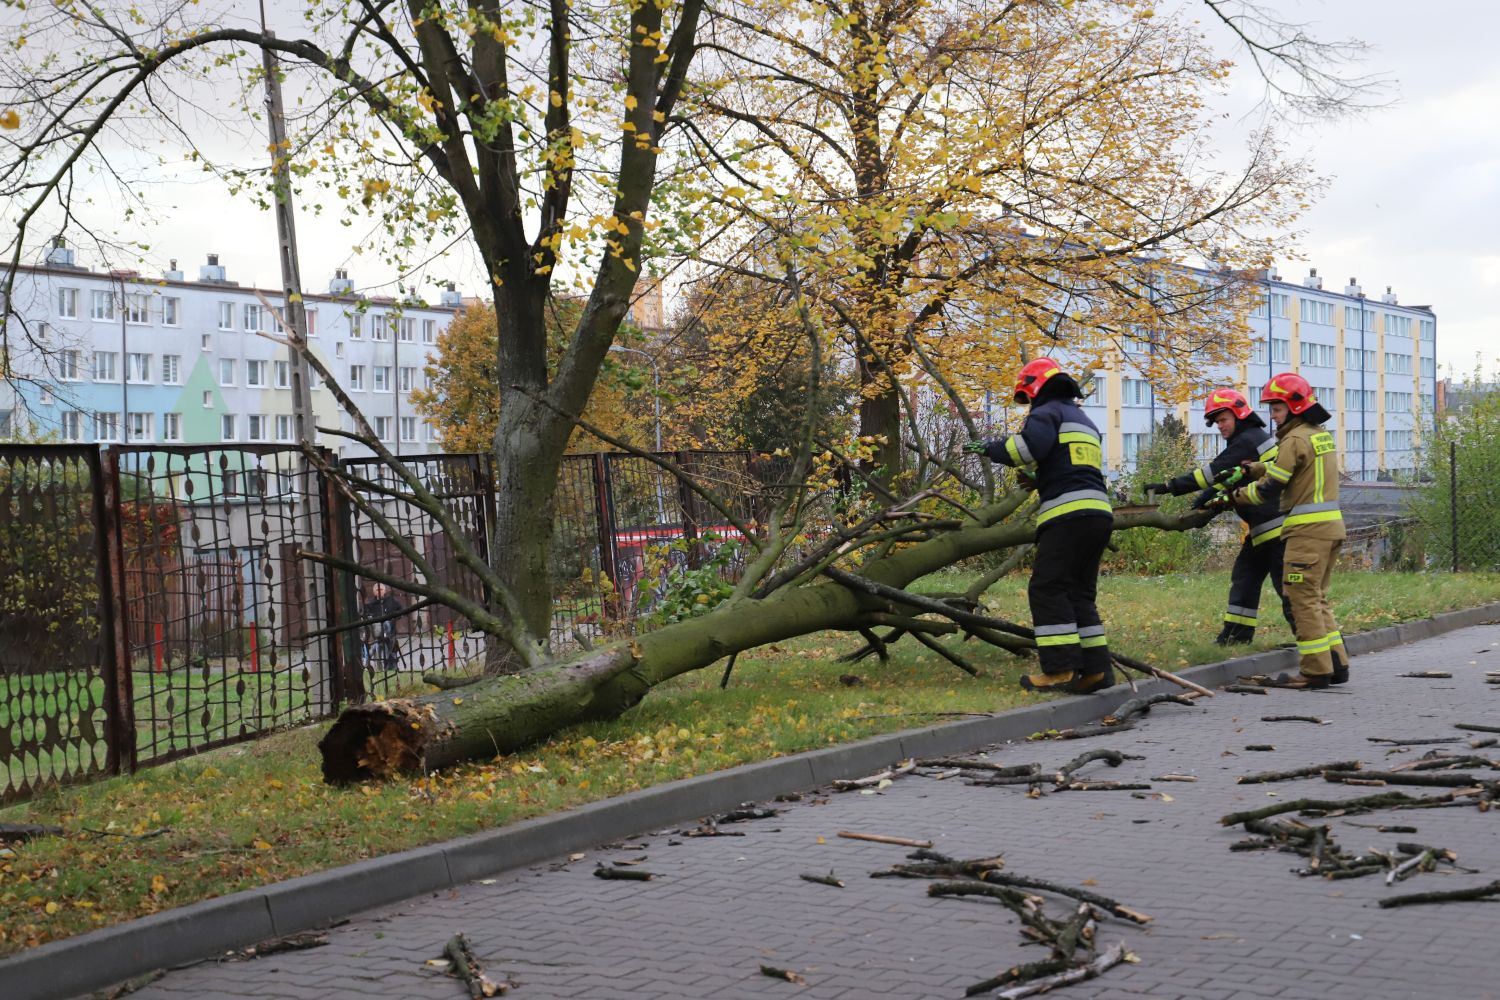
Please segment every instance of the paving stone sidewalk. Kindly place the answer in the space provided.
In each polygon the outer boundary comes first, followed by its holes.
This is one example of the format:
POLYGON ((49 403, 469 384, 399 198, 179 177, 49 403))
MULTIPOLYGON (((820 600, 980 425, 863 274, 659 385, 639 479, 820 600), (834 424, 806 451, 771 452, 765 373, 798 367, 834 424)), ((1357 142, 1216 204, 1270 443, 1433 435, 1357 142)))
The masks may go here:
POLYGON ((1088 748, 1107 746, 1145 757, 1113 769, 1094 763, 1081 776, 1145 782, 1165 773, 1196 775, 1196 783, 1153 781, 1162 798, 1137 798, 1123 791, 1068 791, 1029 799, 1025 786, 982 788, 910 775, 878 793, 810 794, 775 817, 723 827, 745 836, 694 839, 659 830, 619 843, 367 914, 329 932, 327 947, 177 970, 131 996, 137 1000, 225 997, 462 999, 463 985, 426 966, 453 933, 463 932, 492 975, 516 981, 517 1000, 640 998, 959 998, 968 985, 1043 953, 1023 944, 1017 920, 992 900, 928 898, 926 881, 867 877, 904 857, 906 849, 837 838, 845 830, 928 839, 942 852, 962 859, 1004 853, 1007 871, 1094 888, 1156 918, 1147 928, 1115 920, 1101 926, 1101 942, 1124 941, 1140 961, 1059 993, 1061 997, 1245 1000, 1252 998, 1421 998, 1429 1000, 1500 998, 1499 912, 1493 904, 1467 903, 1380 910, 1376 900, 1391 894, 1477 885, 1500 878, 1500 813, 1453 807, 1330 820, 1336 841, 1353 851, 1411 840, 1458 851, 1459 862, 1481 874, 1421 874, 1390 889, 1379 876, 1340 881, 1298 877, 1299 857, 1279 852, 1231 853, 1228 846, 1246 834, 1219 826, 1219 815, 1291 797, 1351 798, 1372 792, 1314 780, 1236 785, 1239 774, 1357 758, 1370 770, 1417 758, 1430 746, 1391 752, 1367 737, 1411 739, 1458 736, 1454 722, 1500 725, 1500 687, 1484 684, 1484 669, 1500 670, 1500 625, 1484 625, 1354 659, 1354 683, 1328 692, 1272 691, 1267 697, 1221 693, 1202 707, 1159 706, 1136 730, 1088 740, 1009 745, 991 749, 989 760, 1055 767, 1088 748), (593 878, 595 864, 634 859, 661 877, 645 883, 593 878), (758 973, 762 963, 802 973, 805 986, 774 980, 758 973), (831 872, 847 882, 843 889, 801 881, 798 874, 831 872), (1274 714, 1315 714, 1329 724, 1261 721, 1274 714), (1449 669, 1453 679, 1411 679, 1402 672, 1449 669), (1377 823, 1416 825, 1418 834, 1380 834, 1377 823))

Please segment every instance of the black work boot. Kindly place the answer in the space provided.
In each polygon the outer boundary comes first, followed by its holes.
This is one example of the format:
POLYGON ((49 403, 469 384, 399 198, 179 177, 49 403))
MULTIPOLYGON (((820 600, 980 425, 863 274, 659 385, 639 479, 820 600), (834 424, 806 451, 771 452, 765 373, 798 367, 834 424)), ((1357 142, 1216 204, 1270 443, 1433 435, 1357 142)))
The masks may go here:
POLYGON ((1216 640, 1216 644, 1223 646, 1234 644, 1247 644, 1253 641, 1255 628, 1239 623, 1233 623, 1225 622, 1216 640))
POLYGON ((1331 682, 1331 675, 1327 674, 1312 675, 1300 673, 1295 675, 1283 672, 1276 679, 1274 686, 1282 688, 1309 690, 1319 690, 1328 688, 1331 682))
POLYGON ((1335 685, 1346 684, 1349 680, 1349 664, 1345 654, 1338 649, 1331 650, 1333 662, 1333 671, 1330 677, 1330 683, 1335 685))

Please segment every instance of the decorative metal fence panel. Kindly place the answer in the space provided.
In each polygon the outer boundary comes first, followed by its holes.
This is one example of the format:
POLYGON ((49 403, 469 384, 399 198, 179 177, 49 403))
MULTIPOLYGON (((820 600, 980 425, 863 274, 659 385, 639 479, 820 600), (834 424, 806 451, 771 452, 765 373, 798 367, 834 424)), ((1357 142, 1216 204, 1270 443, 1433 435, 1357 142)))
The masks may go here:
POLYGON ((328 575, 295 556, 301 548, 324 549, 321 479, 295 447, 268 445, 225 446, 122 446, 105 453, 105 469, 117 495, 118 545, 113 573, 121 583, 120 658, 135 733, 131 765, 158 762, 259 736, 267 731, 330 716, 341 701, 332 643, 320 631, 328 626, 328 575))
POLYGON ((98 451, 91 446, 0 445, 0 686, 0 803, 25 798, 46 785, 84 780, 116 771, 121 764, 114 749, 121 703, 113 657, 110 582, 105 562, 103 481, 98 451))
POLYGON ((348 623, 368 618, 344 646, 355 655, 363 693, 377 697, 387 696, 429 672, 476 674, 484 668, 486 639, 462 614, 444 605, 417 601, 381 580, 412 582, 419 580, 418 561, 429 568, 435 581, 482 605, 487 601, 481 577, 460 562, 459 549, 465 547, 482 559, 487 559, 487 527, 492 507, 492 480, 483 455, 402 456, 403 463, 458 526, 460 539, 448 538, 436 517, 416 505, 390 497, 392 491, 407 492, 410 486, 399 481, 393 471, 374 458, 341 460, 340 470, 359 499, 348 505, 352 559, 375 572, 352 581, 348 623))

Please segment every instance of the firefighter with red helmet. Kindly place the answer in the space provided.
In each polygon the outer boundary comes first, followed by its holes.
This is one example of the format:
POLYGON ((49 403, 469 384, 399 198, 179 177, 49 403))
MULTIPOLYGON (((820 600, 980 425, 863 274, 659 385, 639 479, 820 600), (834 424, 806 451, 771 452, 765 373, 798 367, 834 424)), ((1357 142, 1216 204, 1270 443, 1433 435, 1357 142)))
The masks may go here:
MULTIPOLYGON (((1283 544, 1281 534, 1283 520, 1275 500, 1237 508, 1247 532, 1232 567, 1230 588, 1222 628, 1215 642, 1221 645, 1252 642, 1258 622, 1258 609, 1265 579, 1269 576, 1282 605, 1283 614, 1295 634, 1294 616, 1282 582, 1283 544)), ((1193 505, 1196 509, 1209 505, 1219 493, 1214 486, 1240 471, 1240 463, 1249 461, 1268 462, 1275 458, 1278 448, 1276 439, 1242 393, 1228 387, 1215 388, 1204 402, 1204 424, 1216 427, 1226 444, 1210 463, 1164 482, 1144 484, 1146 491, 1180 496, 1200 491, 1193 505)))
POLYGON ((1077 382, 1049 357, 1027 362, 1016 379, 1014 399, 1031 407, 1018 432, 987 442, 970 442, 964 449, 1025 471, 1033 480, 1039 497, 1034 564, 1028 592, 1041 672, 1021 678, 1024 689, 1088 693, 1112 686, 1114 682, 1106 636, 1096 605, 1098 570, 1113 524, 1113 513, 1102 470, 1102 444, 1099 431, 1076 402, 1085 396, 1077 382))
POLYGON ((1300 664, 1300 678, 1288 679, 1290 687, 1321 688, 1349 680, 1347 652, 1326 596, 1335 560, 1346 536, 1339 504, 1339 472, 1335 436, 1323 426, 1330 418, 1305 379, 1294 372, 1275 374, 1262 389, 1261 403, 1269 404, 1279 446, 1274 459, 1244 464, 1252 483, 1234 491, 1231 498, 1237 507, 1256 506, 1268 500, 1279 500, 1284 544, 1284 590, 1292 605, 1300 664))

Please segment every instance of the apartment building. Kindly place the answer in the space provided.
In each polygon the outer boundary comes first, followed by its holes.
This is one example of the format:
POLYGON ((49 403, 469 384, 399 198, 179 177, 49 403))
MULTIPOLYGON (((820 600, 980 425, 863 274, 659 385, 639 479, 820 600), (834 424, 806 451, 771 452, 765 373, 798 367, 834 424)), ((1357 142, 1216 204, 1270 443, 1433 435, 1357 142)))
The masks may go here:
MULTIPOLYGON (((0 408, 0 435, 102 443, 293 443, 295 434, 289 349, 260 334, 279 332, 267 304, 279 311, 284 301, 280 290, 259 290, 233 282, 218 256, 210 253, 193 281, 174 265, 158 277, 125 270, 95 271, 76 263, 74 252, 58 240, 40 265, 19 267, 12 294, 11 353, 0 408), (40 348, 26 342, 21 323, 40 348)), ((363 411, 379 438, 394 451, 438 451, 438 432, 415 412, 409 394, 426 383, 425 367, 436 352, 436 340, 462 305, 459 291, 444 289, 438 305, 359 294, 345 271, 337 271, 324 293, 305 295, 310 345, 363 411)), ((314 373, 311 382, 315 423, 350 430, 354 424, 314 373)), ((368 453, 364 446, 326 436, 321 443, 347 456, 368 453)))
MULTIPOLYGON (((1268 271, 1261 276, 1262 299, 1250 316, 1251 350, 1238 364, 1218 370, 1203 384, 1235 385, 1257 405, 1261 387, 1276 371, 1296 370, 1312 384, 1319 400, 1333 416, 1328 427, 1336 432, 1344 474, 1359 481, 1385 478, 1415 469, 1424 431, 1432 426, 1436 393, 1436 318, 1430 305, 1403 306, 1389 286, 1377 301, 1367 297, 1354 277, 1340 290, 1326 289, 1315 267, 1298 285, 1268 271)), ((1128 352, 1108 369, 1097 373, 1094 390, 1084 407, 1105 434, 1105 469, 1112 474, 1130 471, 1150 439, 1152 428, 1170 413, 1187 423, 1198 455, 1207 460, 1223 447, 1220 437, 1201 423, 1202 393, 1185 405, 1163 403, 1128 352)))

